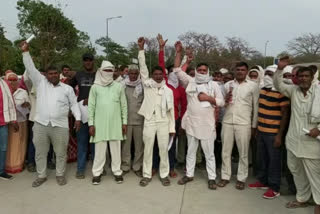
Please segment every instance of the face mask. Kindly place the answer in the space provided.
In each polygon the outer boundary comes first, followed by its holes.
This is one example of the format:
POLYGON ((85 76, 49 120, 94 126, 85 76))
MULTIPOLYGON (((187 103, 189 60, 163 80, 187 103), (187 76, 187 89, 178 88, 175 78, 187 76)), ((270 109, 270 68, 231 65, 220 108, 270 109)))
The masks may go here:
POLYGON ((293 79, 290 79, 284 78, 283 81, 285 84, 292 85, 294 84, 292 80, 293 79))
POLYGON ((264 78, 264 87, 267 88, 273 88, 273 81, 272 77, 268 76, 270 75, 265 75, 264 78))

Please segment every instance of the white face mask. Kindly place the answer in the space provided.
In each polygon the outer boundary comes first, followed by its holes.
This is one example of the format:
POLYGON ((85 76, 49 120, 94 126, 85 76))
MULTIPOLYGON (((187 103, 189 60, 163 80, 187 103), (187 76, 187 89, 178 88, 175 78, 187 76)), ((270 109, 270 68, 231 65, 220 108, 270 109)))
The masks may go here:
POLYGON ((291 85, 293 85, 293 83, 292 79, 283 78, 283 82, 286 84, 291 85))
POLYGON ((264 87, 267 88, 273 88, 273 81, 272 77, 268 76, 270 75, 265 75, 264 78, 264 87))

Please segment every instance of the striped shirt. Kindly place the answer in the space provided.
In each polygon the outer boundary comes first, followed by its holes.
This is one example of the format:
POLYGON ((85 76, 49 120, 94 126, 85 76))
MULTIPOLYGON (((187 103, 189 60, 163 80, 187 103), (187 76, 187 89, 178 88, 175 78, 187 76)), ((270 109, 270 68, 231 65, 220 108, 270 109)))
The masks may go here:
POLYGON ((281 111, 281 107, 289 105, 289 99, 283 95, 279 92, 271 89, 262 88, 260 91, 259 103, 258 118, 258 130, 263 133, 274 135, 278 133, 279 132, 281 117, 282 119, 281 111))

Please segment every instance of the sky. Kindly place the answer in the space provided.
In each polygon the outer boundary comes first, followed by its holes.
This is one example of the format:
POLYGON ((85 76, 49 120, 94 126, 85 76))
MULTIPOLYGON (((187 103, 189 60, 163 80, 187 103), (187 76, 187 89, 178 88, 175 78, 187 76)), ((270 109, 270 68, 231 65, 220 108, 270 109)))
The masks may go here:
MULTIPOLYGON (((163 34, 163 37, 169 39, 168 43, 174 44, 180 34, 190 31, 195 31, 201 33, 207 33, 217 36, 222 43, 226 37, 240 37, 248 42, 250 46, 255 48, 262 53, 264 53, 265 43, 269 41, 267 48, 267 55, 274 56, 287 49, 286 44, 290 40, 305 33, 319 33, 318 27, 320 18, 320 0, 223 0, 163 0, 159 1, 153 0, 60 0, 42 0, 45 2, 53 4, 61 3, 65 15, 73 21, 77 29, 88 33, 93 42, 98 38, 106 35, 106 17, 122 16, 122 18, 109 21, 109 37, 115 41, 125 46, 130 42, 134 41, 140 36, 154 37, 159 33, 163 34)), ((16 25, 18 21, 16 6, 16 0, 1 0, 0 13, 0 21, 7 32, 6 36, 12 40, 18 39, 19 35, 16 25)))

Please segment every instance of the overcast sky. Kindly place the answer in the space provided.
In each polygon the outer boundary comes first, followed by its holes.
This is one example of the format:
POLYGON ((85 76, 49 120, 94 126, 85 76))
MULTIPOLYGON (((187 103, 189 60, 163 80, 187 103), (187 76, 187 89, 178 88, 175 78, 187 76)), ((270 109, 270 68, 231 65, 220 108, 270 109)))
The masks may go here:
MULTIPOLYGON (((301 34, 310 32, 315 33, 319 33, 318 27, 320 18, 320 0, 214 0, 163 0, 159 1, 153 0, 43 0, 53 4, 61 1, 65 15, 74 21, 75 26, 80 30, 87 32, 93 41, 98 38, 106 35, 106 18, 120 15, 124 18, 112 20, 109 24, 109 36, 117 42, 125 46, 130 42, 136 40, 140 35, 147 36, 155 36, 158 32, 162 33, 164 37, 169 39, 169 43, 172 45, 179 35, 188 31, 194 31, 216 35, 222 43, 226 36, 235 36, 240 37, 248 41, 251 46, 264 53, 264 46, 266 41, 269 40, 267 55, 276 55, 286 49, 286 45, 287 41, 301 34)), ((8 38, 13 40, 18 38, 18 32, 15 26, 18 20, 16 6, 16 0, 1 0, 0 13, 0 21, 6 29, 8 38)))

